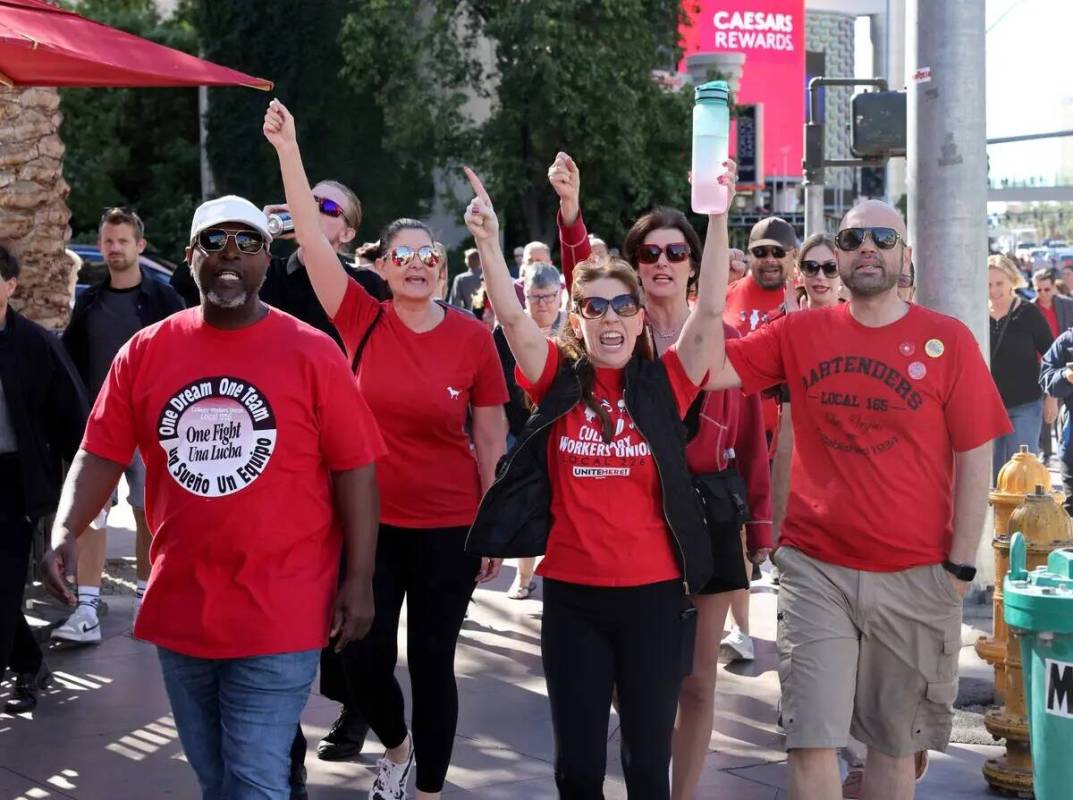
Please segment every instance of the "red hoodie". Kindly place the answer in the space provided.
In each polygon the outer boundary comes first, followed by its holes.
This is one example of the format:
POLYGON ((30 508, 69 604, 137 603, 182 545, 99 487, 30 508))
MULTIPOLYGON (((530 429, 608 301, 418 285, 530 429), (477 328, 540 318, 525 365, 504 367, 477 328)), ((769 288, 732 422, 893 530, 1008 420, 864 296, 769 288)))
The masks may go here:
MULTIPOLYGON (((768 452, 760 394, 744 395, 739 388, 705 393, 698 433, 686 446, 688 468, 695 474, 719 471, 729 466, 731 458, 745 480, 751 519, 746 525, 747 545, 749 551, 773 547, 772 532, 772 510, 768 452)), ((580 211, 576 221, 570 226, 565 226, 561 214, 557 215, 561 254, 561 266, 568 288, 572 285, 574 265, 592 255, 587 230, 580 211)), ((741 337, 736 329, 724 323, 724 335, 728 339, 741 337)))

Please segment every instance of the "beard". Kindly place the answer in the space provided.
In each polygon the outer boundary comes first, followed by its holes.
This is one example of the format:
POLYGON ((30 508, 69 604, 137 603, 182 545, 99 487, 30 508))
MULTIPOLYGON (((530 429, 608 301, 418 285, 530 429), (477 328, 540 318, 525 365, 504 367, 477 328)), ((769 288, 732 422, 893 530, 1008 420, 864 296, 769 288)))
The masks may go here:
POLYGON ((874 274, 863 275, 859 273, 856 264, 848 273, 841 276, 843 283, 852 295, 864 297, 873 297, 887 292, 897 285, 898 273, 888 272, 884 263, 877 264, 881 271, 874 274))
POLYGON ((218 308, 228 310, 241 307, 247 303, 251 295, 258 294, 268 273, 263 274, 257 286, 251 286, 244 282, 239 292, 226 297, 217 292, 215 286, 209 286, 207 290, 202 284, 200 272, 191 268, 191 275, 199 291, 208 303, 218 308))

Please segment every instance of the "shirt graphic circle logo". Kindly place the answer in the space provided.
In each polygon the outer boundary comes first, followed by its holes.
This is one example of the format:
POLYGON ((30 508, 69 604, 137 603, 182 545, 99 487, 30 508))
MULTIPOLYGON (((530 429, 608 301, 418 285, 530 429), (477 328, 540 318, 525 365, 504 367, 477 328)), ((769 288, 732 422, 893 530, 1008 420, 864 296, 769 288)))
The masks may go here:
POLYGON ((915 352, 915 345, 911 342, 906 341, 899 345, 899 352, 904 356, 908 357, 912 356, 915 352))
POLYGON ((247 381, 229 376, 217 376, 197 380, 174 392, 163 408, 157 423, 158 440, 165 452, 167 471, 180 486, 198 497, 221 497, 240 491, 257 480, 267 467, 275 449, 277 437, 276 421, 268 400, 260 390, 247 381))
POLYGON ((942 341, 938 339, 930 339, 925 346, 925 351, 928 356, 933 358, 937 358, 943 355, 945 347, 942 341))
POLYGON ((915 380, 919 380, 925 377, 927 370, 925 365, 922 362, 916 361, 909 364, 907 370, 910 377, 915 380))

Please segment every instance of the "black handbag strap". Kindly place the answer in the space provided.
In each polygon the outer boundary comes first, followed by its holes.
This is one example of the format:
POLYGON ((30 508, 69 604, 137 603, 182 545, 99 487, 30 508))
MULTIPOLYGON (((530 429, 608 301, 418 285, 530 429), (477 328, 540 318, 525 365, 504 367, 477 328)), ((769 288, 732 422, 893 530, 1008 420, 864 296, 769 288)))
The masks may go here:
POLYGON ((990 349, 992 359, 994 359, 1001 346, 1011 320, 1015 313, 1020 307, 1020 298, 1015 298, 1015 301, 1003 319, 996 338, 992 344, 990 349))
POLYGON ((356 376, 362 356, 373 331, 382 318, 384 312, 382 306, 377 309, 376 316, 367 329, 358 345, 351 363, 352 371, 356 376))

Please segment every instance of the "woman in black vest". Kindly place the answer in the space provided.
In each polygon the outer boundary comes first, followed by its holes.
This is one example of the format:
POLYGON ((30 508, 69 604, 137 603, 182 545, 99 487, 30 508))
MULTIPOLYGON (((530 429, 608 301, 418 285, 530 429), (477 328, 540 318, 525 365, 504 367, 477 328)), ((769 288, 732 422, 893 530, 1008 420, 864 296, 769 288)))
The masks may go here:
MULTIPOLYGON (((681 679, 692 670, 695 610, 687 597, 713 578, 713 557, 703 511, 687 467, 682 419, 700 390, 723 335, 721 320, 728 272, 726 215, 711 216, 695 307, 676 344, 655 360, 645 335, 640 283, 631 265, 618 259, 586 260, 574 273, 570 316, 557 341, 547 339, 519 304, 498 241, 498 222, 487 195, 476 176, 466 170, 476 196, 467 208, 466 222, 480 250, 486 284, 517 365, 518 381, 537 405, 514 450, 502 461, 471 530, 467 548, 472 554, 518 557, 546 554, 539 571, 545 577, 542 653, 556 739, 556 781, 561 798, 601 798, 606 764, 606 740, 612 688, 617 686, 622 735, 622 761, 629 796, 654 800, 669 797, 668 768, 681 679)), ((734 164, 721 180, 733 191, 734 164)))

